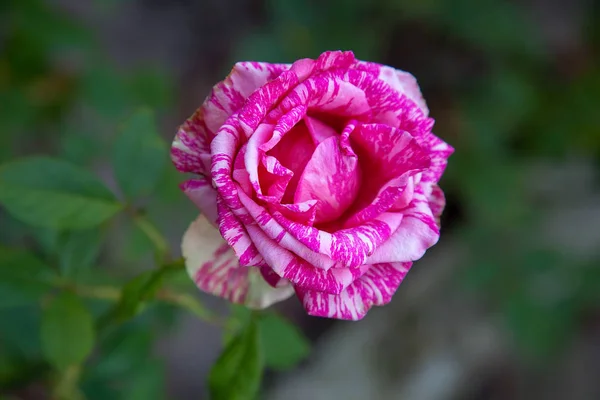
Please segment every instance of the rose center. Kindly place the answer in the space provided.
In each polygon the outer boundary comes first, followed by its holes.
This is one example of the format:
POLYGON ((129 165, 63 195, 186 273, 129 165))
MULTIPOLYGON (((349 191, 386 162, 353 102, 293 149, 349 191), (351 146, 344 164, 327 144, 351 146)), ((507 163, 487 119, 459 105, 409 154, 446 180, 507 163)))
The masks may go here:
POLYGON ((276 158, 285 167, 294 173, 287 186, 285 193, 282 199, 282 203, 286 204, 290 204, 294 202, 294 197, 299 180, 307 164, 315 150, 316 146, 314 143, 304 120, 302 120, 284 135, 280 141, 274 148, 267 152, 267 154, 276 158))
MULTIPOLYGON (((346 152, 340 145, 340 136, 337 130, 319 118, 307 116, 287 132, 282 138, 277 145, 267 152, 268 155, 276 158, 280 164, 290 170, 294 174, 288 183, 282 200, 283 204, 301 203, 312 200, 316 202, 315 223, 325 223, 339 218, 348 208, 355 199, 360 183, 360 171, 356 155, 346 152)), ((268 176, 261 176, 261 181, 265 182, 268 176)))

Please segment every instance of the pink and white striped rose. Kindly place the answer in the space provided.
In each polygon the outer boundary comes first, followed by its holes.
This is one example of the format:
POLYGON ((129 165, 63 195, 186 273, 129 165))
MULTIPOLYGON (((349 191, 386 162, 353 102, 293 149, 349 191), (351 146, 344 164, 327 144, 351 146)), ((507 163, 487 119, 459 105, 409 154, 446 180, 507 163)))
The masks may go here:
POLYGON ((238 62, 225 80, 217 84, 200 108, 180 128, 172 146, 172 159, 178 170, 197 175, 181 185, 182 189, 203 213, 185 233, 182 248, 189 273, 201 290, 259 309, 286 298, 295 292, 310 315, 355 320, 362 318, 372 306, 387 304, 414 262, 439 239, 439 217, 445 205, 444 193, 437 185, 453 149, 431 132, 433 123, 414 76, 387 66, 356 60, 352 52, 330 51, 317 58, 299 60, 290 65, 253 62, 238 62))

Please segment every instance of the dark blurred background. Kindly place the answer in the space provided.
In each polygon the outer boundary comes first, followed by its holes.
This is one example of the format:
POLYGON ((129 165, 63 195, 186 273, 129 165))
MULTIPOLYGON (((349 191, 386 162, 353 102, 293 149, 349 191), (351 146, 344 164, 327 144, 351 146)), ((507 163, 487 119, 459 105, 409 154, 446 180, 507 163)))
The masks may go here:
MULTIPOLYGON (((295 369, 267 374, 261 399, 405 399, 416 400, 553 399, 600 400, 600 117, 600 6, 592 0, 419 0, 197 0, 1 0, 0 5, 0 162, 28 154, 52 154, 93 169, 113 187, 108 150, 120 123, 136 106, 147 105, 157 111, 164 140, 171 141, 178 125, 200 105, 213 84, 225 77, 236 60, 288 62, 336 49, 353 50, 358 58, 383 63, 415 74, 436 122, 434 132, 456 148, 441 184, 449 201, 442 222, 442 241, 417 262, 389 306, 372 310, 361 323, 338 322, 306 317, 295 298, 277 306, 315 342, 311 356, 295 369)), ((182 312, 158 306, 135 319, 96 351, 102 356, 83 377, 83 390, 88 399, 203 399, 205 375, 220 351, 220 331, 182 312)), ((0 391, 17 399, 48 399, 36 372, 39 355, 39 311, 28 304, 0 307, 0 391)), ((102 273, 113 278, 143 269, 151 261, 149 241, 126 221, 117 221, 96 257, 102 273)), ((183 178, 170 168, 156 195, 145 200, 145 208, 177 250, 182 233, 197 212, 176 187, 183 178)), ((44 233, 12 219, 0 209, 0 245, 26 246, 44 255, 44 233)), ((223 301, 201 296, 209 306, 225 309, 223 301)))

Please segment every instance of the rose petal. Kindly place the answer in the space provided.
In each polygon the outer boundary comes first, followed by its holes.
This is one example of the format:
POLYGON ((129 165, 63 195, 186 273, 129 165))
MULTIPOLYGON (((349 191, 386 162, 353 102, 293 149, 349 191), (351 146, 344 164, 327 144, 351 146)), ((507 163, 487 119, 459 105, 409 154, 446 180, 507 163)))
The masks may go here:
POLYGON ((433 185, 430 195, 428 196, 428 200, 429 206, 435 219, 438 226, 440 226, 440 217, 445 207, 446 202, 444 193, 441 188, 437 185, 433 185))
POLYGON ((206 217, 211 224, 216 225, 218 217, 216 201, 217 201, 217 192, 211 185, 210 181, 203 177, 198 177, 200 178, 187 180, 179 186, 184 192, 201 211, 206 217))
MULTIPOLYGON (((349 227, 358 225, 375 217, 388 210, 407 195, 406 189, 412 176, 428 168, 431 162, 428 154, 409 133, 386 125, 378 124, 359 124, 350 134, 350 139, 353 147, 358 155, 362 170, 369 174, 369 179, 365 179, 359 195, 353 207, 353 211, 344 226, 349 227)), ((343 136, 348 132, 344 131, 343 136)))
POLYGON ((358 155, 363 168, 373 174, 382 182, 398 177, 408 171, 425 169, 429 167, 430 163, 429 155, 426 151, 410 133, 384 124, 359 124, 350 134, 352 147, 358 155))
POLYGON ((256 309, 264 309, 274 304, 287 299, 295 293, 292 285, 281 278, 276 287, 267 282, 259 269, 255 267, 249 267, 247 282, 248 280, 248 290, 244 304, 249 308, 256 309))
POLYGON ((302 203, 284 204, 273 204, 269 205, 269 210, 271 213, 275 212, 279 212, 287 218, 299 223, 306 224, 304 225, 313 226, 316 216, 317 200, 308 200, 302 203))
POLYGON ((287 280, 282 278, 273 271, 270 267, 265 265, 265 266, 258 267, 262 275, 262 276, 267 283, 273 287, 277 287, 289 284, 287 280))
POLYGON ((294 202, 298 203, 313 199, 317 201, 316 217, 315 223, 329 222, 339 218, 354 201, 360 186, 360 171, 356 155, 342 150, 339 137, 332 136, 320 143, 307 164, 299 181, 294 198, 294 202))
POLYGON ((246 168, 244 159, 246 154, 247 144, 244 144, 240 149, 235 159, 233 167, 232 175, 233 181, 234 179, 246 193, 251 194, 253 189, 252 185, 250 181, 250 176, 246 168))
POLYGON ((254 91, 290 68, 288 64, 275 64, 251 62, 240 62, 235 65, 226 79, 214 86, 211 93, 196 112, 180 127, 172 146, 171 155, 174 164, 180 171, 208 175, 210 171, 211 158, 210 151, 210 144, 216 133, 230 115, 242 107, 246 98, 254 91))
POLYGON ((315 149, 309 130, 303 120, 301 121, 292 128, 292 129, 285 133, 279 142, 268 152, 269 156, 276 158, 282 165, 293 173, 291 179, 287 182, 284 190, 285 194, 278 198, 285 203, 292 203, 295 191, 299 180, 303 172, 315 149))
MULTIPOLYGON (((244 226, 238 218, 224 203, 220 195, 217 199, 218 224, 220 233, 225 240, 234 251, 238 258, 241 266, 265 266, 267 265, 248 235, 244 226)), ((250 217, 247 222, 253 222, 250 217)))
MULTIPOLYGON (((293 63, 289 69, 283 72, 275 79, 262 86, 251 95, 243 108, 239 113, 238 118, 241 124, 242 129, 246 132, 246 136, 250 136, 254 131, 258 125, 265 117, 271 106, 278 103, 285 94, 291 89, 295 87, 310 76, 317 73, 331 69, 346 69, 356 62, 353 52, 347 52, 333 51, 321 54, 316 60, 306 59, 299 60, 293 63)), ((297 121, 290 125, 288 129, 295 124, 297 121)), ((275 120, 280 119, 277 116, 275 120)))
POLYGON ((399 92, 383 81, 376 75, 360 69, 352 69, 345 72, 345 80, 363 90, 371 107, 371 115, 370 122, 385 124, 408 132, 415 137, 423 135, 430 132, 434 123, 433 119, 427 117, 419 107, 419 106, 406 96, 401 95, 399 92))
POLYGON ((291 284, 276 288, 271 287, 262 277, 257 267, 241 267, 233 251, 219 236, 214 228, 202 216, 192 223, 184 235, 182 243, 182 253, 186 260, 186 267, 189 274, 201 290, 226 299, 233 302, 243 304, 251 308, 264 308, 276 302, 286 299, 294 292, 291 284))
POLYGON ((292 89, 268 115, 266 120, 279 122, 286 131, 304 116, 296 116, 296 121, 289 119, 294 115, 293 110, 315 113, 329 117, 334 116, 342 116, 362 120, 368 120, 371 113, 371 107, 365 94, 364 90, 348 82, 344 70, 334 70, 312 76, 292 89))
POLYGON ((357 320, 362 319, 373 305, 381 306, 390 302, 395 292, 411 267, 412 263, 390 263, 374 264, 359 278, 346 288, 339 294, 330 294, 316 291, 306 290, 297 286, 296 292, 308 314, 315 316, 351 320, 357 320))
POLYGON ((213 134, 209 133, 205 125, 203 117, 203 111, 201 107, 199 110, 181 125, 172 144, 171 153, 171 158, 176 168, 180 171, 207 175, 210 171, 211 158, 210 153, 210 143, 213 138, 213 134))
POLYGON ((402 219, 402 213, 385 213, 373 220, 359 227, 339 231, 332 234, 327 232, 291 221, 278 212, 271 214, 264 208, 258 205, 240 190, 239 197, 243 207, 236 211, 242 213, 247 212, 251 215, 244 215, 246 226, 253 224, 247 218, 252 218, 266 235, 276 243, 307 261, 313 266, 327 270, 332 267, 341 268, 355 268, 365 264, 367 257, 397 229, 402 219))
POLYGON ((434 245, 439 240, 439 228, 430 208, 428 200, 421 191, 416 191, 410 205, 406 209, 401 211, 404 216, 399 227, 387 241, 377 248, 377 250, 367 259, 367 263, 397 262, 414 261, 422 257, 427 249, 434 245))
POLYGON ((354 281, 356 277, 349 268, 331 268, 327 270, 316 268, 304 260, 281 246, 276 242, 267 236, 263 230, 256 225, 250 225, 246 227, 248 233, 268 265, 280 276, 288 280, 297 286, 312 290, 316 290, 331 293, 339 293, 346 287, 354 281))
POLYGON ((208 130, 215 134, 230 115, 237 111, 243 106, 246 99, 256 90, 263 86, 268 82, 276 78, 283 72, 289 69, 291 65, 285 64, 273 64, 257 62, 238 62, 234 66, 229 75, 221 82, 216 85, 203 105, 204 109, 204 116, 208 130))
POLYGON ((260 183, 259 170, 260 162, 264 153, 259 147, 266 142, 271 136, 275 125, 265 124, 261 124, 253 135, 249 139, 246 145, 246 150, 244 158, 245 167, 248 173, 251 184, 257 194, 262 195, 264 194, 260 183))
POLYGON ((335 262, 347 267, 356 267, 364 264, 367 259, 381 244, 385 242, 398 227, 402 219, 402 213, 384 213, 362 225, 330 233, 320 229, 300 224, 290 220, 278 213, 274 213, 273 218, 299 242, 313 252, 324 255, 335 262))
POLYGON ((311 250, 291 235, 272 217, 270 212, 255 202, 248 196, 240 192, 240 199, 244 207, 245 217, 250 220, 246 220, 246 225, 257 224, 269 238, 273 240, 285 249, 292 252, 308 262, 314 267, 327 270, 337 265, 332 259, 323 254, 311 250))
POLYGON ((272 141, 275 126, 268 124, 261 124, 248 141, 244 158, 245 165, 249 175, 249 180, 259 199, 264 200, 270 203, 277 204, 284 199, 284 193, 288 197, 292 197, 294 187, 305 165, 314 149, 308 131, 305 126, 298 126, 291 130, 284 133, 282 138, 277 139, 281 141, 267 154, 264 148, 266 142, 272 141))
MULTIPOLYGON (((235 159, 237 151, 242 147, 245 139, 253 135, 258 126, 265 118, 273 104, 277 104, 286 93, 313 73, 318 73, 327 69, 347 69, 356 61, 352 52, 328 52, 323 54, 316 60, 298 60, 288 70, 284 71, 276 78, 262 86, 249 96, 243 107, 224 122, 216 136, 211 142, 211 174, 214 183, 223 200, 230 209, 234 210, 240 207, 237 190, 231 176, 233 160, 235 159)), ((290 128, 296 124, 305 114, 307 110, 296 110, 290 116, 290 128), (294 118, 298 118, 295 123, 291 123, 294 118)), ((265 147, 263 151, 269 151, 265 147)))
POLYGON ((266 155, 261 156, 261 163, 259 167, 259 172, 260 186, 263 187, 266 192, 267 196, 258 195, 259 198, 269 202, 277 204, 281 202, 290 182, 293 177, 293 172, 284 166, 274 157, 266 155))
POLYGON ((408 181, 406 185, 403 189, 402 193, 396 200, 393 205, 388 211, 397 211, 401 210, 405 208, 409 205, 412 200, 414 193, 415 185, 415 181, 420 173, 412 176, 408 178, 408 181))
POLYGON ((382 80, 399 93, 406 96, 419 106, 426 116, 430 113, 423 97, 415 77, 410 73, 387 66, 366 62, 362 63, 371 66, 378 74, 378 78, 382 80))
POLYGON ((316 118, 306 116, 303 120, 306 126, 313 141, 315 147, 328 138, 337 135, 337 132, 332 127, 316 118))
POLYGON ((432 133, 428 133, 416 138, 420 145, 428 151, 431 159, 431 164, 427 171, 424 171, 422 178, 423 182, 437 183, 443 174, 447 165, 448 159, 453 153, 454 149, 449 145, 432 133))
POLYGON ((302 120, 306 114, 308 108, 306 104, 300 104, 292 108, 282 115, 277 119, 272 119, 270 116, 272 112, 265 117, 265 122, 271 123, 275 125, 272 136, 269 140, 261 146, 261 149, 266 152, 274 149, 286 133, 290 132, 295 127, 301 124, 302 120))
MULTIPOLYGON (((425 103, 415 99, 419 92, 415 81, 414 86, 410 82, 413 78, 403 71, 395 70, 406 96, 404 96, 386 82, 379 80, 383 84, 371 83, 370 88, 364 89, 368 99, 377 98, 387 100, 377 102, 372 108, 374 114, 372 121, 386 124, 410 132, 421 146, 428 152, 431 159, 431 166, 424 174, 424 180, 433 183, 437 183, 444 171, 449 156, 453 153, 454 149, 431 132, 434 123, 433 119, 427 117, 427 109, 425 103), (417 107, 413 100, 419 105, 417 107)), ((365 81, 363 77, 354 71, 349 71, 349 80, 361 87, 361 82, 365 81)), ((387 67, 383 67, 382 72, 387 67)))

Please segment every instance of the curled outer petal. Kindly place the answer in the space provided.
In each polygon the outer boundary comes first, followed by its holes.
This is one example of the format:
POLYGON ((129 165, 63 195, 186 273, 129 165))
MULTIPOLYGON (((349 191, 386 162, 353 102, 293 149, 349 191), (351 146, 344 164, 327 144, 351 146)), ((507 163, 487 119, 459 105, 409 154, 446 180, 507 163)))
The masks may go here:
POLYGON ((349 320, 358 320, 363 318, 371 307, 375 305, 380 306, 390 302, 393 295, 411 267, 412 262, 402 263, 384 263, 372 265, 365 274, 356 280, 339 294, 333 294, 296 288, 296 292, 302 302, 304 307, 309 314, 315 316, 349 320))
POLYGON ((244 304, 249 307, 260 309, 290 297, 293 293, 293 287, 287 283, 282 283, 277 287, 273 287, 264 280, 258 268, 253 266, 240 266, 239 261, 234 252, 223 240, 219 235, 217 230, 201 215, 190 226, 184 235, 182 245, 182 252, 186 262, 186 268, 190 276, 202 291, 224 298, 236 303, 244 304))

